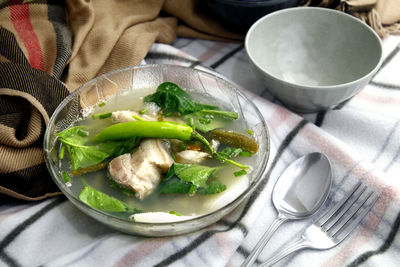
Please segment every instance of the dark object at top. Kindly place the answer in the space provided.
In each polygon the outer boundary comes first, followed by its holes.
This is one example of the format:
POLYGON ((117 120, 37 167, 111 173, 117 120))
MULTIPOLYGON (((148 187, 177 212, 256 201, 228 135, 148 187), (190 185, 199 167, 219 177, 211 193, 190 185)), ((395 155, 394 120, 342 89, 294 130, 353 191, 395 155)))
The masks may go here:
POLYGON ((287 8, 298 6, 301 0, 206 0, 207 8, 220 20, 226 25, 236 32, 246 33, 250 26, 260 18, 275 11, 287 8))

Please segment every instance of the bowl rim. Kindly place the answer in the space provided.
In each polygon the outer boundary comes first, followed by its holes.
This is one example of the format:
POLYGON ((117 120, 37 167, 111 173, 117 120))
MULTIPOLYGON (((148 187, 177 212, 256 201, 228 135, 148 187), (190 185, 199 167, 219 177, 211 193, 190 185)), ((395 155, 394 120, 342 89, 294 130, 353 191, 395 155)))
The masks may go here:
MULTIPOLYGON (((203 65, 199 65, 194 67, 169 64, 162 64, 148 64, 135 66, 131 66, 105 73, 97 77, 86 82, 69 95, 61 102, 53 113, 46 127, 43 144, 45 161, 47 169, 52 179, 63 193, 70 201, 75 206, 79 209, 85 207, 89 209, 90 213, 94 213, 106 218, 110 218, 115 221, 122 223, 129 223, 133 225, 144 226, 164 226, 173 224, 175 226, 189 224, 214 215, 228 209, 232 206, 236 207, 255 190, 264 179, 270 179, 265 175, 270 153, 270 136, 267 124, 261 112, 252 100, 243 92, 243 88, 224 76, 203 65), (48 148, 51 146, 50 141, 51 127, 54 123, 56 117, 61 110, 84 88, 88 85, 104 78, 110 75, 130 70, 152 68, 156 67, 177 68, 192 70, 214 76, 223 82, 231 84, 233 90, 247 101, 255 111, 264 130, 264 134, 266 138, 266 150, 264 155, 261 155, 261 164, 257 172, 254 177, 260 177, 249 183, 248 188, 230 202, 212 212, 184 220, 172 222, 141 222, 133 221, 114 216, 106 212, 94 208, 82 202, 79 198, 65 190, 65 184, 61 180, 57 178, 59 174, 56 171, 52 166, 51 152, 48 148), (76 203, 84 205, 80 208, 76 203)), ((141 233, 133 231, 129 233, 141 234, 141 233)), ((88 216, 93 217, 93 215, 85 212, 88 216)), ((193 229, 188 232, 192 232, 197 229, 193 229)), ((102 224, 106 223, 100 220, 102 224)), ((96 217, 95 220, 99 221, 96 217)))
POLYGON ((255 65, 259 70, 273 79, 291 87, 296 87, 300 89, 307 90, 335 90, 344 87, 348 87, 358 83, 362 80, 372 75, 378 71, 382 64, 383 60, 383 46, 382 41, 378 34, 368 25, 357 18, 353 16, 343 12, 332 9, 320 7, 292 7, 273 12, 262 17, 253 24, 248 31, 245 38, 245 47, 246 53, 251 63, 255 65), (374 36, 377 41, 380 57, 377 63, 373 69, 359 78, 355 80, 349 82, 332 85, 310 85, 298 84, 291 82, 286 81, 282 79, 278 78, 265 70, 260 66, 252 55, 251 51, 249 47, 249 42, 250 36, 255 29, 267 19, 274 16, 278 16, 283 13, 288 13, 300 11, 301 10, 314 10, 320 12, 332 13, 338 16, 342 16, 348 18, 365 29, 374 36))

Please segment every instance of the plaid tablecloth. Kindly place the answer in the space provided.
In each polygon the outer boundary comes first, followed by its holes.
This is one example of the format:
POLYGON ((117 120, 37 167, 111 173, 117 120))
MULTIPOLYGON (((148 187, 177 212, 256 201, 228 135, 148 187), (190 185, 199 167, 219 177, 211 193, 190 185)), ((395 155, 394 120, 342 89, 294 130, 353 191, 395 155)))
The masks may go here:
POLYGON ((398 232, 400 225, 400 75, 400 37, 390 36, 383 41, 385 58, 383 65, 368 86, 351 100, 333 110, 305 115, 293 113, 269 95, 265 85, 254 75, 247 59, 243 45, 213 41, 179 38, 171 45, 154 44, 145 60, 146 64, 163 62, 203 68, 209 67, 224 75, 242 87, 256 104, 267 122, 271 139, 271 154, 265 175, 270 177, 269 183, 262 183, 248 201, 217 223, 194 233, 174 237, 148 238, 124 234, 111 229, 86 216, 62 196, 54 197, 40 202, 30 203, 11 200, 0 206, 0 266, 239 266, 277 214, 271 203, 271 191, 274 183, 285 168, 298 157, 313 151, 321 151, 329 157, 333 166, 334 181, 329 197, 322 209, 310 219, 288 222, 278 229, 257 261, 261 262, 283 247, 286 243, 299 237, 302 231, 314 221, 322 211, 333 204, 358 181, 363 181, 382 195, 372 211, 348 239, 335 248, 323 251, 307 250, 297 253, 278 263, 277 266, 400 266, 400 238, 398 232))

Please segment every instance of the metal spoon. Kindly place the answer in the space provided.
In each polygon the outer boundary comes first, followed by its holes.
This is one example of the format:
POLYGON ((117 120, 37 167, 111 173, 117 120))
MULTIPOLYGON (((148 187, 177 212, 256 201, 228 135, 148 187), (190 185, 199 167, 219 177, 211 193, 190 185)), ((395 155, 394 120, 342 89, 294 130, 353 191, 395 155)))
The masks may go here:
POLYGON ((246 259, 241 266, 251 266, 257 258, 273 234, 281 224, 288 220, 294 220, 303 219, 311 216, 320 208, 327 198, 332 182, 332 174, 330 162, 324 154, 315 152, 306 155, 293 162, 280 176, 274 187, 272 195, 272 200, 275 207, 278 212, 278 216, 272 223, 268 229, 246 259))

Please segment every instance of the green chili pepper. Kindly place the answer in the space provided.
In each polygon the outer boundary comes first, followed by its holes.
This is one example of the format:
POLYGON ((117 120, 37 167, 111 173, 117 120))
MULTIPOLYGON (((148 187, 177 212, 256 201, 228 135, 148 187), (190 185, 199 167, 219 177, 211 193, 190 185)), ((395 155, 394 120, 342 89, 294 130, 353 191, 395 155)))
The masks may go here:
POLYGON ((143 137, 151 138, 155 138, 178 139, 183 141, 196 140, 202 143, 210 150, 211 154, 215 153, 213 149, 205 138, 195 131, 189 126, 184 124, 180 124, 172 122, 162 121, 132 121, 130 122, 120 123, 112 125, 104 129, 95 137, 95 141, 104 141, 124 139, 136 136, 143 137))
POLYGON ((136 136, 154 138, 164 138, 171 139, 171 138, 183 140, 190 140, 192 135, 192 128, 186 125, 163 121, 132 121, 112 125, 102 130, 95 138, 96 141, 102 141, 117 140, 124 139, 136 136))

